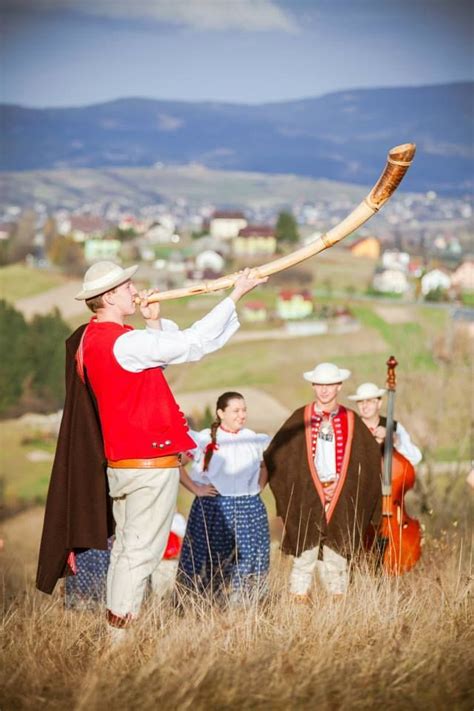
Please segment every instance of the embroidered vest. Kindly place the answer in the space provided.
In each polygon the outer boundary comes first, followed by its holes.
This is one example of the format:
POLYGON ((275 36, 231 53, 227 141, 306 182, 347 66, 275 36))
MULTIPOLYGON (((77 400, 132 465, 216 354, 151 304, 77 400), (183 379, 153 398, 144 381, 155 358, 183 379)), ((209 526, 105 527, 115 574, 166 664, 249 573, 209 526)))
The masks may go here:
MULTIPOLYGON (((92 319, 85 333, 82 345, 82 359, 89 382, 97 401, 107 459, 115 460, 130 458, 152 458, 181 452, 196 446, 188 433, 187 423, 172 394, 160 367, 150 368, 138 373, 132 373, 122 368, 114 356, 113 349, 116 339, 132 328, 109 322, 98 322, 92 319)), ((81 359, 78 353, 78 364, 81 359)))
MULTIPOLYGON (((331 417, 331 421, 334 433, 335 441, 335 452, 336 472, 340 475, 348 435, 347 414, 347 409, 340 405, 336 416, 331 417)), ((320 428, 324 418, 320 412, 317 412, 313 404, 311 420, 311 438, 312 452, 313 460, 316 453, 317 442, 320 428)))

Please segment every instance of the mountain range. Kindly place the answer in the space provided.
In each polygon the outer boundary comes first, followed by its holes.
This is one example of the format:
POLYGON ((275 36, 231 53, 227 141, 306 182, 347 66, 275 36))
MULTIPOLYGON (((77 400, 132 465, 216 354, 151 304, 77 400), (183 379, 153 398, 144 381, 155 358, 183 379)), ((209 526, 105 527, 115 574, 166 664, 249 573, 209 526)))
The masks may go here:
POLYGON ((5 104, 0 106, 3 135, 0 169, 4 171, 118 167, 143 167, 157 164, 172 165, 200 164, 212 169, 300 175, 367 185, 373 183, 388 149, 400 143, 413 142, 417 143, 417 156, 403 187, 411 191, 433 190, 446 194, 468 193, 473 188, 473 113, 474 81, 444 85, 342 91, 315 98, 258 105, 183 102, 130 98, 77 108, 30 108, 5 104))

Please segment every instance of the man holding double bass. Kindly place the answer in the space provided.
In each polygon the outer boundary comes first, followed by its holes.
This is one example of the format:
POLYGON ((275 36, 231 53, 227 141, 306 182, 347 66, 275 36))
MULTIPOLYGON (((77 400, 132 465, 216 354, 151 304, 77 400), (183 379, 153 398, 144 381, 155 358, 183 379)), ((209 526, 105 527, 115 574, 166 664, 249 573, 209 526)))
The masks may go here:
MULTIPOLYGON (((383 445, 386 435, 387 418, 381 415, 382 399, 386 392, 386 388, 380 388, 374 383, 368 382, 360 385, 357 389, 355 395, 349 395, 348 399, 356 402, 359 413, 364 423, 369 429, 379 444, 383 445)), ((420 450, 412 441, 409 434, 400 422, 394 421, 394 448, 409 461, 414 467, 422 461, 422 455, 420 450)))

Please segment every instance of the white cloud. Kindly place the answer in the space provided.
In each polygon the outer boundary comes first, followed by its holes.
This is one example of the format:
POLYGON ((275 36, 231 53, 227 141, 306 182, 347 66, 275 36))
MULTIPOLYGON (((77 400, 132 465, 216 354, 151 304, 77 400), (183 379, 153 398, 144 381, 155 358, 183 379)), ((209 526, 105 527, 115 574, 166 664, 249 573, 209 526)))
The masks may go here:
POLYGON ((298 28, 295 20, 272 0, 3 0, 4 7, 14 10, 55 11, 71 11, 85 15, 123 19, 143 19, 190 27, 198 30, 217 31, 227 30, 296 32, 298 28))

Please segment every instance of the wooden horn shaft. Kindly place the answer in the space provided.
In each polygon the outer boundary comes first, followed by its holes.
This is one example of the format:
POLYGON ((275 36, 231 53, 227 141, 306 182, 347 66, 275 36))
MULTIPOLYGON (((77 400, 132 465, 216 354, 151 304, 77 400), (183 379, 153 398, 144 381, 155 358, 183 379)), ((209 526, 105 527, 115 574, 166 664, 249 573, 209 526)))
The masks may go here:
MULTIPOLYGON (((336 244, 356 230, 375 214, 390 198, 398 187, 412 162, 416 149, 415 144, 403 144, 393 148, 389 151, 386 165, 378 181, 369 193, 362 201, 344 220, 310 244, 295 251, 285 256, 251 269, 249 276, 259 278, 266 277, 292 267, 329 248, 336 244)), ((191 286, 160 292, 152 295, 147 299, 148 303, 175 299, 184 297, 209 293, 233 287, 241 272, 237 272, 214 280, 201 282, 191 286)), ((135 303, 140 303, 138 296, 135 303)))

